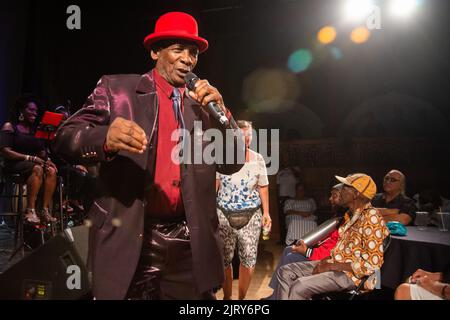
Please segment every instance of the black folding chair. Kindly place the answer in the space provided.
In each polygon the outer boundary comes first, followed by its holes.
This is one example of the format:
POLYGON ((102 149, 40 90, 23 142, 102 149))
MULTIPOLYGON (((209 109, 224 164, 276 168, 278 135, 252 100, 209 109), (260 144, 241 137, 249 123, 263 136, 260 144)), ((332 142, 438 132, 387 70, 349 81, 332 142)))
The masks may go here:
MULTIPOLYGON (((377 278, 379 274, 379 270, 370 276, 366 276, 362 278, 360 283, 357 288, 349 291, 333 292, 317 295, 313 299, 318 300, 316 299, 323 300, 353 300, 357 297, 360 297, 367 294, 371 292, 363 290, 365 284, 369 279, 371 282, 374 277, 376 282, 379 286, 381 279, 377 278)), ((391 242, 391 236, 389 235, 384 239, 383 244, 384 254, 386 254, 391 242)))
MULTIPOLYGON (((25 183, 24 179, 18 174, 6 174, 2 172, 1 179, 2 188, 0 198, 0 216, 2 219, 7 218, 14 218, 16 228, 14 242, 15 251, 10 258, 10 261, 18 251, 21 251, 23 256, 24 231, 23 226, 23 218, 22 214, 23 208, 22 201, 23 203, 23 187, 25 183), (18 189, 18 193, 14 192, 18 189)), ((9 228, 8 224, 3 220, 6 228, 9 228)))

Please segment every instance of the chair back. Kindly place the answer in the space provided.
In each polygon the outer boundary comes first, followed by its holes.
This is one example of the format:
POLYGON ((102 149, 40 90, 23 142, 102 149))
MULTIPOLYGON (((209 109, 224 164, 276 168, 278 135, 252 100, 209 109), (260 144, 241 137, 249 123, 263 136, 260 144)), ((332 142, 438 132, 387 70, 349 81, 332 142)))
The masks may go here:
POLYGON ((390 245, 391 241, 391 235, 389 234, 383 241, 383 248, 384 254, 386 253, 390 245))
POLYGON ((20 211, 25 207, 27 198, 23 197, 26 193, 26 179, 19 174, 15 173, 5 173, 3 159, 3 157, 0 157, 0 213, 12 212, 16 212, 20 211), (21 197, 22 203, 18 203, 21 197))

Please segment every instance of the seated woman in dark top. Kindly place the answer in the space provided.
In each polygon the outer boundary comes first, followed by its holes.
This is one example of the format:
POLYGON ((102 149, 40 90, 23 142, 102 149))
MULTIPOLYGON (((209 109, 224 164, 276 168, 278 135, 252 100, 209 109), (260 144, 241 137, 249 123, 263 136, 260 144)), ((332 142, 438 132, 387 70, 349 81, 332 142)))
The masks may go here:
POLYGON ((43 197, 43 203, 42 218, 47 222, 53 222, 57 220, 49 213, 49 205, 53 195, 56 185, 56 178, 57 171, 56 167, 47 157, 44 144, 40 139, 35 138, 35 127, 37 123, 38 109, 36 102, 31 98, 20 98, 16 103, 11 113, 10 120, 2 125, 0 133, 0 155, 4 157, 5 161, 5 166, 4 171, 7 173, 16 173, 26 178, 27 188, 27 207, 24 213, 25 221, 38 226, 40 219, 36 213, 36 200, 39 191, 44 182, 45 190, 43 197))
POLYGON ((380 211, 386 222, 393 221, 397 221, 405 225, 411 224, 414 220, 417 209, 413 200, 409 198, 405 195, 405 178, 404 174, 397 170, 392 170, 384 176, 383 186, 384 192, 376 195, 371 202, 372 206, 380 209, 380 211))

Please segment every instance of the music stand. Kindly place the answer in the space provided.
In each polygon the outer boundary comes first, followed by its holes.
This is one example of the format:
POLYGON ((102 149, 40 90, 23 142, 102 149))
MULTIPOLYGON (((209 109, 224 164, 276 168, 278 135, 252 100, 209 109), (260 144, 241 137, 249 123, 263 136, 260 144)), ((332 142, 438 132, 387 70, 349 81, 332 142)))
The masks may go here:
POLYGON ((60 124, 62 120, 63 116, 61 113, 57 113, 46 111, 39 125, 38 126, 35 136, 37 138, 44 139, 48 142, 54 139, 55 137, 55 133, 60 124))
MULTIPOLYGON (((61 123, 63 118, 63 114, 46 111, 38 127, 36 132, 35 137, 45 140, 46 150, 47 154, 49 150, 49 142, 55 138, 55 134, 58 128, 61 123)), ((64 221, 62 203, 62 191, 60 187, 60 223, 61 231, 65 230, 64 229, 64 221)), ((44 195, 45 193, 45 183, 43 183, 42 188, 44 195)), ((46 171, 44 165, 44 174, 46 171)))

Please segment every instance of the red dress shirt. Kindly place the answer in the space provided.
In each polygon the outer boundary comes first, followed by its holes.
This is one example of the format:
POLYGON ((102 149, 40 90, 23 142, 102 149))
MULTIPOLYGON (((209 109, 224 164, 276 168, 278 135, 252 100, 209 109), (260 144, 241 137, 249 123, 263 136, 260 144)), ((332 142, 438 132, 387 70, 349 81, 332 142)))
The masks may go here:
MULTIPOLYGON (((171 217, 184 216, 184 209, 181 192, 181 184, 180 165, 172 161, 172 153, 179 141, 171 141, 172 133, 181 126, 175 118, 171 96, 174 89, 154 68, 152 72, 155 80, 159 105, 158 122, 157 150, 154 183, 148 203, 146 212, 152 216, 165 217, 171 217)), ((183 96, 185 88, 179 88, 181 97, 181 110, 183 110, 183 96)))

